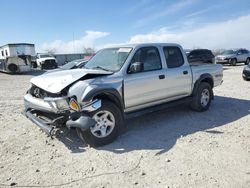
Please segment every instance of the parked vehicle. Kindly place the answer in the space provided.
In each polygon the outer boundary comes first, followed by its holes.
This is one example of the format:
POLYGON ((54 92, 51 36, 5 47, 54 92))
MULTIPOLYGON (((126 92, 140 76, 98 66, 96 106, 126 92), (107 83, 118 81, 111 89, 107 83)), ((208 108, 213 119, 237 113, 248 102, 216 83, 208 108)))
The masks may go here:
POLYGON ((215 63, 215 57, 211 51, 212 50, 204 49, 197 49, 190 51, 187 55, 188 60, 190 64, 200 64, 208 63, 212 64, 210 63, 215 63))
POLYGON ((244 67, 242 74, 243 79, 246 80, 250 80, 250 63, 244 67))
POLYGON ((49 54, 37 54, 37 58, 36 60, 38 68, 39 66, 42 70, 45 69, 54 69, 58 67, 56 58, 53 56, 49 54))
POLYGON ((11 73, 16 73, 27 72, 31 70, 31 61, 33 56, 34 58, 35 54, 35 48, 34 44, 24 43, 16 43, 12 44, 7 44, 1 47, 0 48, 0 71, 11 73))
POLYGON ((84 66, 88 61, 83 59, 79 59, 72 61, 62 66, 60 66, 56 69, 54 69, 47 72, 54 72, 58 71, 67 70, 79 68, 83 68, 84 66))
POLYGON ((50 135, 54 135, 56 130, 65 124, 69 128, 75 128, 80 138, 84 140, 91 146, 99 146, 107 144, 111 142, 117 137, 124 126, 124 119, 136 116, 165 108, 170 106, 184 103, 188 103, 193 110, 201 112, 208 109, 213 98, 213 88, 221 84, 223 75, 222 69, 222 65, 208 64, 190 66, 188 62, 185 54, 181 46, 177 44, 151 43, 153 44, 142 44, 118 46, 104 49, 99 51, 93 58, 89 60, 84 69, 78 69, 68 70, 46 74, 31 79, 31 87, 24 97, 25 111, 26 116, 43 130, 50 135))
POLYGON ((85 59, 85 54, 81 53, 76 53, 70 54, 72 53, 69 53, 65 54, 53 54, 53 58, 54 56, 56 60, 58 66, 61 66, 77 59, 85 59))
POLYGON ((245 65, 249 64, 250 60, 250 52, 248 50, 244 49, 238 49, 236 50, 227 50, 222 53, 222 55, 220 55, 216 56, 216 63, 225 64, 230 64, 230 65, 234 66, 238 63, 245 63, 245 65))

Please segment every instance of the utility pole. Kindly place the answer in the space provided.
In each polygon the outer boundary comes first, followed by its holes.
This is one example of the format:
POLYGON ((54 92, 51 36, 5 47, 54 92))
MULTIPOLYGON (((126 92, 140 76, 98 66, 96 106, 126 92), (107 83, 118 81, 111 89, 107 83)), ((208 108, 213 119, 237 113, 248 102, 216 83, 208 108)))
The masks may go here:
POLYGON ((75 54, 75 40, 74 31, 73 33, 73 48, 75 54))

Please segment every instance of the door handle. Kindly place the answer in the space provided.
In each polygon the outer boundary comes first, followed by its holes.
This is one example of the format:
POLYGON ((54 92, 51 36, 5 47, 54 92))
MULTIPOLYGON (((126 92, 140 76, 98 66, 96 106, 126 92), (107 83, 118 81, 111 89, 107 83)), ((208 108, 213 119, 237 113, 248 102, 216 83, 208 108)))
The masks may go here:
POLYGON ((188 71, 183 71, 183 74, 186 74, 184 75, 188 74, 188 71))
POLYGON ((159 79, 165 79, 165 75, 159 75, 159 79))

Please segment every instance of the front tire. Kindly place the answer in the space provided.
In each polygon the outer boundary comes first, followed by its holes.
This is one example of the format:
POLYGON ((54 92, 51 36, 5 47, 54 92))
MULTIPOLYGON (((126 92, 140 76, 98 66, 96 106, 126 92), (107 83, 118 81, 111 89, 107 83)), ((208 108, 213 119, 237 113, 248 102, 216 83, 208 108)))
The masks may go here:
POLYGON ((244 79, 242 80, 249 81, 250 81, 250 78, 241 77, 244 79))
POLYGON ((246 63, 245 61, 245 65, 248 65, 250 62, 250 58, 247 58, 246 63))
POLYGON ((36 62, 32 62, 31 65, 33 69, 34 67, 34 69, 38 67, 36 62))
POLYGON ((83 130, 78 128, 76 129, 78 136, 88 144, 91 146, 96 147, 108 144, 112 142, 117 138, 121 131, 123 126, 124 122, 121 110, 112 102, 110 101, 103 100, 102 103, 102 107, 95 111, 90 114, 91 117, 96 120, 97 123, 92 127, 88 130, 83 131, 83 130))
POLYGON ((237 62, 237 59, 234 58, 229 60, 230 64, 230 65, 235 66, 236 66, 237 62))
POLYGON ((194 111, 202 112, 208 110, 209 106, 210 108, 211 101, 213 94, 212 89, 210 84, 206 82, 201 82, 197 90, 197 91, 194 96, 190 106, 194 111))

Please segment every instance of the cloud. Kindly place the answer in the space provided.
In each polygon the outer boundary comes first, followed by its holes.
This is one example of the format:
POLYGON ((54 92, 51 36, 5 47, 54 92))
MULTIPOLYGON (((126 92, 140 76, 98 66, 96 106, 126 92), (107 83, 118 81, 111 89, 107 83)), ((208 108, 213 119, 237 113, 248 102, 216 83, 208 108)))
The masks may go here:
POLYGON ((168 6, 160 4, 161 7, 164 6, 168 7, 162 11, 160 11, 156 12, 156 13, 144 18, 139 20, 135 23, 135 27, 142 27, 150 23, 151 23, 156 20, 166 16, 177 12, 183 9, 183 8, 187 8, 187 6, 191 5, 197 1, 198 0, 179 0, 178 2, 171 5, 169 6, 170 5, 166 5, 168 6))
POLYGON ((106 32, 94 31, 86 31, 84 36, 82 38, 71 41, 66 42, 61 40, 56 40, 52 42, 42 44, 40 48, 40 50, 44 52, 49 51, 53 51, 57 53, 76 53, 83 52, 85 47, 86 48, 90 47, 92 48, 94 47, 95 41, 101 38, 105 37, 109 35, 110 34, 106 32))
POLYGON ((185 47, 185 48, 189 48, 198 47, 215 49, 216 48, 231 48, 250 47, 250 33, 249 35, 250 27, 250 14, 243 16, 237 18, 222 22, 207 24, 203 26, 190 29, 192 30, 186 31, 173 32, 166 28, 161 28, 160 30, 151 32, 147 34, 142 34, 136 35, 131 37, 128 43, 154 42, 172 42, 179 43, 185 47))
POLYGON ((211 10, 211 7, 208 8, 204 9, 203 9, 189 14, 185 16, 187 18, 196 17, 201 15, 211 10))
POLYGON ((138 11, 139 9, 140 11, 145 9, 147 7, 151 7, 153 1, 151 0, 138 0, 133 6, 127 9, 126 8, 126 12, 130 14, 138 11))

